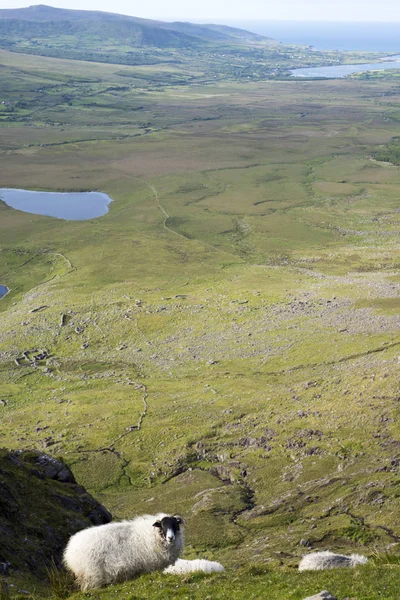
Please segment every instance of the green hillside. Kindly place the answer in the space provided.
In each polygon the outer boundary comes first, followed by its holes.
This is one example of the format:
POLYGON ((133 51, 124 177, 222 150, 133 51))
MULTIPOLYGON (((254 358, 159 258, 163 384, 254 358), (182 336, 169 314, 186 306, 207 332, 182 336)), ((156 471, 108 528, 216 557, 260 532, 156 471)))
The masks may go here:
POLYGON ((318 52, 307 49, 283 45, 276 41, 244 30, 215 24, 195 24, 187 22, 164 22, 96 11, 60 9, 42 5, 19 9, 0 9, 0 48, 11 51, 58 58, 132 65, 154 65, 179 71, 182 76, 181 83, 204 82, 231 79, 255 80, 288 75, 292 67, 323 64, 337 64, 345 61, 362 62, 366 57, 359 53, 346 55, 342 52, 318 52))
MULTIPOLYGON (((327 588, 341 600, 397 599, 400 490, 399 370, 399 167, 381 159, 400 133, 398 120, 393 117, 399 91, 394 81, 220 81, 206 85, 187 85, 187 73, 177 68, 104 64, 25 55, 2 50, 0 54, 2 85, 0 112, 0 187, 52 190, 103 190, 114 199, 106 216, 85 221, 64 221, 17 211, 0 202, 0 283, 11 290, 0 301, 0 444, 7 449, 38 449, 63 458, 79 481, 118 519, 161 510, 183 513, 187 520, 186 558, 202 557, 221 561, 227 567, 227 574, 180 579, 154 575, 90 595, 94 598, 265 598, 298 600, 327 588), (308 550, 328 549, 379 556, 377 563, 345 573, 299 574, 295 566, 308 550)), ((11 570, 6 582, 21 585, 21 574, 11 570)), ((30 583, 25 586, 33 598, 41 597, 30 583)))
POLYGON ((0 31, 3 47, 23 43, 38 47, 57 44, 57 37, 61 36, 64 41, 65 51, 70 45, 74 46, 78 40, 86 46, 92 45, 96 51, 113 41, 114 45, 120 46, 166 48, 207 48, 214 44, 237 44, 268 43, 268 38, 246 31, 221 25, 199 25, 183 22, 169 23, 97 11, 88 11, 61 9, 43 5, 39 5, 20 9, 0 9, 0 31))
POLYGON ((187 40, 186 36, 212 41, 231 41, 235 39, 246 41, 267 41, 269 38, 247 31, 223 25, 199 25, 186 22, 164 22, 99 11, 76 10, 62 9, 44 5, 34 5, 26 8, 16 9, 0 9, 0 20, 8 20, 10 29, 19 21, 33 26, 45 27, 45 24, 59 24, 60 32, 62 27, 72 27, 81 32, 90 30, 97 24, 99 34, 105 34, 110 37, 138 32, 153 31, 182 34, 182 39, 187 40))

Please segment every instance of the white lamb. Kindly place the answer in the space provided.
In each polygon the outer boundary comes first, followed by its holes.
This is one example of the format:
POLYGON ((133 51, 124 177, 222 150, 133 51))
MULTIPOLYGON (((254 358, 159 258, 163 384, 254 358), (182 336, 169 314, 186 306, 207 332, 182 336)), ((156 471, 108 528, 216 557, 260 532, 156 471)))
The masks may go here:
POLYGON ((364 564, 368 562, 368 560, 365 556, 357 554, 353 554, 349 556, 344 555, 331 552, 332 551, 323 551, 319 552, 314 552, 303 557, 299 564, 299 571, 310 570, 322 570, 343 567, 354 567, 360 564, 364 564))
POLYGON ((184 518, 177 516, 169 516, 165 514, 153 515, 143 515, 132 520, 92 527, 81 531, 72 536, 65 550, 63 560, 65 565, 75 576, 78 584, 83 591, 127 580, 146 572, 162 570, 176 561, 184 546, 184 518))
POLYGON ((187 560, 179 559, 173 564, 162 571, 166 574, 173 574, 182 575, 195 572, 211 573, 214 572, 221 572, 225 571, 224 567, 220 563, 203 559, 187 560))

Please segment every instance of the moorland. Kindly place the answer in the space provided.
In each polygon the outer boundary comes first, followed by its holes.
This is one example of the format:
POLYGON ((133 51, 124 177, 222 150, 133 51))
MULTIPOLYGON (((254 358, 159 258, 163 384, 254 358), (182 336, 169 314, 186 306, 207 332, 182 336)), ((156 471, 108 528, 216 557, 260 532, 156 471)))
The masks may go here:
MULTIPOLYGON (((399 415, 399 167, 388 160, 398 147, 400 87, 395 79, 308 81, 216 81, 183 83, 174 79, 180 68, 69 60, 0 50, 0 128, 1 187, 53 190, 101 190, 114 199, 107 214, 100 218, 76 222, 18 212, 0 203, 0 283, 11 290, 0 301, 0 348, 1 404, 0 447, 38 449, 65 460, 79 481, 119 519, 160 509, 185 514, 188 532, 185 558, 204 557, 221 561, 229 572, 210 577, 192 576, 179 583, 173 576, 153 575, 91 595, 97 598, 253 598, 300 599, 327 587, 339 597, 397 599, 400 490, 399 415), (307 574, 294 569, 308 548, 375 554, 375 562, 354 572, 307 574)), ((40 598, 47 589, 20 572, 14 581, 40 598)))

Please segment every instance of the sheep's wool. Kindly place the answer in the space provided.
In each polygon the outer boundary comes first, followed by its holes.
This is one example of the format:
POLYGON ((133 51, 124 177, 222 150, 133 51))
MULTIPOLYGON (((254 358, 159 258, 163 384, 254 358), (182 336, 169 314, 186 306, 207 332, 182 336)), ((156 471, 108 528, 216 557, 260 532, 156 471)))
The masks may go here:
POLYGON ((299 571, 310 570, 322 570, 343 567, 354 567, 360 564, 365 564, 368 560, 367 558, 361 555, 355 554, 348 556, 334 553, 330 551, 324 551, 320 552, 317 552, 306 555, 299 563, 299 571))
POLYGON ((179 559, 175 562, 176 563, 163 570, 165 574, 176 574, 181 575, 194 572, 205 572, 203 573, 221 572, 225 571, 224 567, 220 563, 203 559, 187 560, 179 559))
POLYGON ((73 572, 82 591, 102 587, 109 584, 128 580, 142 573, 165 569, 176 561, 183 548, 184 542, 183 530, 179 530, 173 543, 167 543, 160 534, 158 528, 152 525, 168 516, 164 514, 153 515, 143 515, 132 520, 92 527, 79 532, 70 538, 64 554, 64 563, 69 570, 73 572))

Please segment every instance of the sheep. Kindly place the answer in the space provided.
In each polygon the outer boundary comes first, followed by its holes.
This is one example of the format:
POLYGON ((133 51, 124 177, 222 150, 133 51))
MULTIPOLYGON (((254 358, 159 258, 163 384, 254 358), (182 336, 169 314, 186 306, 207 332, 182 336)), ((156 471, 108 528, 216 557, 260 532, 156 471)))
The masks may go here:
POLYGON ((330 551, 323 551, 321 552, 314 552, 303 557, 299 564, 298 571, 311 570, 322 570, 343 567, 354 567, 360 564, 364 564, 368 562, 368 559, 364 556, 357 554, 353 554, 349 556, 334 553, 330 551))
POLYGON ((184 519, 179 516, 169 516, 162 513, 154 516, 150 515, 142 515, 132 520, 106 524, 82 530, 71 537, 64 552, 63 561, 68 570, 72 571, 82 591, 105 586, 109 584, 125 581, 143 573, 164 569, 175 562, 183 549, 184 543, 184 519))
POLYGON ((220 563, 203 559, 188 560, 178 559, 174 564, 164 569, 163 574, 172 574, 183 575, 188 573, 197 572, 209 573, 216 572, 221 572, 225 571, 224 567, 220 563))

